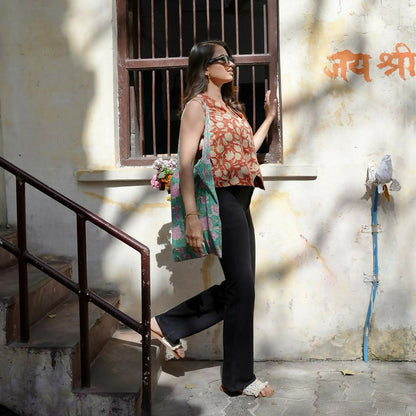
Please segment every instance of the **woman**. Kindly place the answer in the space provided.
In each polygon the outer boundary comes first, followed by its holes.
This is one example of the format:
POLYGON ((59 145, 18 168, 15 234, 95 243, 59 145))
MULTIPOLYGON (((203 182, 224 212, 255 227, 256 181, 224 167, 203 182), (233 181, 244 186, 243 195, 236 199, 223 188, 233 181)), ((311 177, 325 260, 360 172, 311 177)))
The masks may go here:
POLYGON ((236 101, 233 83, 234 65, 229 47, 222 41, 206 41, 197 44, 192 48, 189 57, 185 103, 180 129, 180 160, 179 171, 181 191, 186 211, 185 228, 187 244, 196 252, 201 252, 203 241, 202 227, 196 209, 193 168, 205 125, 205 105, 209 108, 210 128, 210 154, 213 176, 219 203, 222 232, 222 256, 220 260, 225 279, 220 285, 216 285, 151 320, 152 331, 164 340, 173 351, 176 358, 184 357, 184 350, 179 340, 201 331, 223 320, 223 344, 224 354, 221 390, 230 395, 242 394, 266 397, 273 395, 274 391, 267 383, 257 380, 253 371, 253 321, 254 299, 255 249, 254 233, 249 206, 254 187, 265 188, 256 156, 256 152, 264 140, 276 114, 276 100, 270 101, 270 90, 266 93, 264 106, 266 116, 264 122, 253 136, 252 130, 242 112, 242 106, 236 101))

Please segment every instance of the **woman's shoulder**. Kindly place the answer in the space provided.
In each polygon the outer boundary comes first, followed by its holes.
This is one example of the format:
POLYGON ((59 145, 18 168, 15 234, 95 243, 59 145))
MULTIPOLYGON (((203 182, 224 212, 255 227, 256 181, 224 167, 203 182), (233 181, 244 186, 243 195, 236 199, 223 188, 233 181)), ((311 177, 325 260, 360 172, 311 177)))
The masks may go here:
POLYGON ((204 112, 208 110, 209 111, 213 109, 216 110, 219 108, 221 108, 221 104, 206 94, 204 93, 200 93, 189 100, 186 105, 185 108, 190 107, 202 108, 204 112))
POLYGON ((189 106, 196 107, 204 107, 205 103, 206 103, 203 95, 201 94, 199 94, 193 97, 187 102, 186 107, 191 107, 189 106))
POLYGON ((187 102, 184 109, 182 113, 182 118, 191 119, 199 118, 203 118, 204 114, 204 102, 200 100, 202 99, 197 98, 200 96, 195 96, 187 102))
POLYGON ((201 93, 199 94, 198 94, 189 100, 189 103, 193 102, 197 102, 201 104, 202 106, 207 103, 206 97, 208 97, 205 94, 201 93))

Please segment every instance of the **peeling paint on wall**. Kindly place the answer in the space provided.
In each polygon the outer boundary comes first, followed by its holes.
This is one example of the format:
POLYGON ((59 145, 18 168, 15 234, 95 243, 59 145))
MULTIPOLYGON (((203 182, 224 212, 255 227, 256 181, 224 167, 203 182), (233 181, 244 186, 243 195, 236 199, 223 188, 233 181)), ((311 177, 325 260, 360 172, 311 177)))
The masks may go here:
POLYGON ((369 358, 380 360, 416 360, 416 330, 410 327, 394 328, 388 327, 384 329, 372 327, 370 331, 369 344, 369 358))
POLYGON ((311 249, 315 254, 315 258, 321 262, 324 268, 324 269, 328 274, 329 275, 335 278, 336 278, 335 274, 331 271, 322 255, 320 253, 318 248, 314 245, 309 242, 308 239, 301 234, 300 233, 300 237, 305 241, 307 247, 311 249))
POLYGON ((307 357, 311 359, 318 358, 347 359, 353 360, 362 358, 362 328, 358 328, 356 329, 352 329, 337 332, 333 335, 323 338, 317 337, 313 337, 310 344, 310 351, 302 353, 307 357))

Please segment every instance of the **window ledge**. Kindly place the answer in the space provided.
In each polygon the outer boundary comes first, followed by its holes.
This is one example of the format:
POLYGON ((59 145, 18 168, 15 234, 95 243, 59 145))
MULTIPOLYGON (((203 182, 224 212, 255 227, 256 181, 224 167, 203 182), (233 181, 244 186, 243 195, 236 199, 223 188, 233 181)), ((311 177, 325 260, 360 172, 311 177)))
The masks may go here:
MULTIPOLYGON (((77 170, 77 181, 85 183, 92 182, 148 182, 155 175, 155 170, 150 167, 136 167, 132 168, 120 168, 96 170, 77 170)), ((270 164, 261 164, 261 169, 264 179, 273 181, 280 180, 316 180, 318 172, 317 166, 309 165, 293 165, 289 166, 280 164, 270 164)))
POLYGON ((318 169, 316 165, 289 165, 269 163, 270 164, 261 164, 261 171, 264 179, 273 181, 282 180, 313 180, 317 179, 318 173, 318 169))

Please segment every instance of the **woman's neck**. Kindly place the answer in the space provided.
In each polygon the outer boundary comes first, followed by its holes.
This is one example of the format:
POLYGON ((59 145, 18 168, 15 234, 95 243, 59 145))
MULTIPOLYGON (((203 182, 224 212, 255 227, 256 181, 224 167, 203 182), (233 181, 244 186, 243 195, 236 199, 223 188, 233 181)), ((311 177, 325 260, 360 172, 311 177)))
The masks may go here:
POLYGON ((221 87, 219 87, 215 84, 213 82, 209 82, 208 85, 207 89, 205 93, 207 95, 211 98, 217 101, 223 102, 223 100, 221 92, 221 87))

